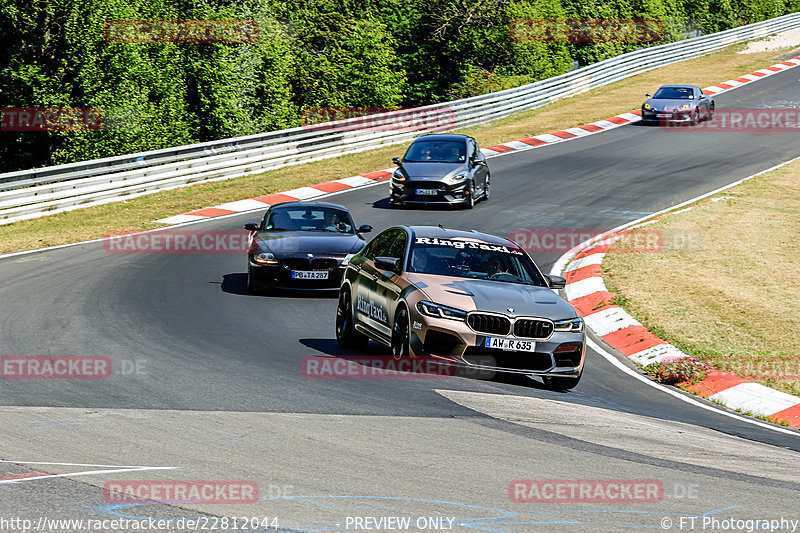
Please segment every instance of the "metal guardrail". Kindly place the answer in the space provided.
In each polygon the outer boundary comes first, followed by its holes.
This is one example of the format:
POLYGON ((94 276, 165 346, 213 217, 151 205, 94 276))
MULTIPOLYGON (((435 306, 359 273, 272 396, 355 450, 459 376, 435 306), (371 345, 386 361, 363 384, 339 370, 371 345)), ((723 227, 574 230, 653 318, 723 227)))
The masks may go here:
POLYGON ((10 173, 0 174, 0 225, 63 211, 107 203, 199 182, 229 179, 295 164, 303 163, 405 142, 423 132, 449 130, 491 121, 528 110, 669 64, 706 54, 738 42, 756 39, 791 29, 800 28, 800 12, 717 33, 634 51, 561 75, 503 91, 430 106, 370 115, 369 121, 383 126, 363 128, 363 118, 356 118, 235 138, 10 173), (421 116, 446 119, 436 125, 419 120, 421 116))

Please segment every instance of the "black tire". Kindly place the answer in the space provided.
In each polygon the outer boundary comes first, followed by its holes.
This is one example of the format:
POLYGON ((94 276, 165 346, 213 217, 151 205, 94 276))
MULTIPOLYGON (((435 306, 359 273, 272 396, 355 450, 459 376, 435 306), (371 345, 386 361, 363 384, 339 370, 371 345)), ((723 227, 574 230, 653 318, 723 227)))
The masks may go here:
POLYGON ((713 119, 715 108, 714 104, 709 107, 708 114, 706 120, 709 121, 713 120, 713 119))
POLYGON ((355 330, 352 309, 352 304, 350 292, 348 288, 343 287, 340 291, 339 302, 337 307, 336 322, 336 338, 339 345, 344 348, 356 348, 365 346, 368 342, 368 338, 355 330))
POLYGON ((487 175, 485 184, 484 189, 483 201, 488 201, 490 197, 490 175, 487 175))
POLYGON ((410 337, 409 318, 407 309, 402 306, 397 309, 392 330, 391 348, 393 357, 397 359, 408 356, 410 352, 410 337))
POLYGON ((698 123, 699 110, 696 112, 694 112, 690 114, 690 126, 696 126, 698 123))
POLYGON ((259 294, 260 291, 255 282, 255 280, 250 269, 248 269, 247 278, 247 292, 250 294, 259 294))
POLYGON ((572 389, 579 383, 581 377, 580 375, 576 377, 556 377, 544 376, 543 380, 545 388, 555 391, 564 391, 572 389))
POLYGON ((470 184, 468 201, 466 202, 466 206, 469 210, 470 209, 474 208, 475 204, 475 186, 474 181, 471 181, 470 184))

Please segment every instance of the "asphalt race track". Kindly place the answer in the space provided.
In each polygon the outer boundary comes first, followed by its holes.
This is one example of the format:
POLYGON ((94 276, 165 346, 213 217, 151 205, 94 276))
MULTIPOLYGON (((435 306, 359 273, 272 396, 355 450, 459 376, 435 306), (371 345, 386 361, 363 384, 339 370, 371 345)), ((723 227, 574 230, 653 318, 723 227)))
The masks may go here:
MULTIPOLYGON (((249 296, 245 290, 246 258, 242 255, 108 254, 100 242, 0 259, 0 352, 4 355, 100 355, 110 357, 115 374, 100 380, 1 380, 0 460, 0 517, 69 518, 240 516, 278 517, 280 529, 310 531, 354 529, 346 517, 447 517, 443 525, 459 531, 627 531, 633 528, 690 530, 688 516, 698 516, 694 528, 699 531, 704 519, 800 520, 800 432, 773 430, 686 403, 628 376, 590 350, 582 382, 570 393, 549 392, 531 378, 464 379, 310 380, 300 374, 300 360, 307 355, 342 354, 334 339, 335 295, 249 296), (121 479, 253 480, 260 485, 260 501, 243 505, 157 504, 111 505, 103 499, 103 483, 121 479), (518 479, 592 479, 657 480, 663 487, 663 499, 653 503, 518 503, 509 499, 509 483, 518 479), (87 475, 7 481, 29 472, 87 475), (173 468, 112 473, 96 472, 132 466, 173 468)), ((797 133, 720 133, 631 125, 581 139, 491 159, 492 199, 472 209, 388 209, 388 184, 339 194, 328 200, 348 206, 358 224, 372 224, 377 231, 397 223, 440 224, 508 235, 514 230, 609 229, 697 196, 800 155, 797 133)), ((792 69, 716 97, 717 106, 747 108, 797 100, 800 71, 792 69)), ((231 230, 262 217, 259 213, 210 220, 186 229, 231 230)), ((534 256, 545 272, 560 254, 534 256)))

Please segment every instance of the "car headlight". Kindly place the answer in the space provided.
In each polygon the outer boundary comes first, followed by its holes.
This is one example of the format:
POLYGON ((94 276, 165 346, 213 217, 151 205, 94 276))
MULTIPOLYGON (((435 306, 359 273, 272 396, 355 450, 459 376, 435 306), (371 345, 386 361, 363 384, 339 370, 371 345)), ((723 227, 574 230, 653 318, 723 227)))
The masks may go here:
POLYGON ((349 266, 350 262, 350 261, 354 256, 355 254, 350 253, 345 256, 340 265, 341 267, 345 267, 349 266))
POLYGON ((421 301, 417 303, 417 308, 421 314, 432 317, 463 321, 466 316, 466 312, 461 310, 437 304, 427 301, 421 301))
POLYGON ((402 182, 406 181, 406 177, 403 175, 401 169, 397 169, 393 172, 392 177, 395 181, 402 182))
POLYGON ((446 178, 443 180, 446 184, 451 185, 455 185, 461 183, 467 179, 467 172, 463 172, 455 175, 451 177, 446 178))
POLYGON ((579 332, 583 331, 584 321, 579 317, 577 318, 564 320, 554 321, 554 332, 579 332))
POLYGON ((651 105, 647 103, 645 103, 643 107, 648 110, 651 109, 651 105))
POLYGON ((274 265, 279 264, 275 257, 273 253, 269 252, 263 252, 255 255, 254 258, 255 262, 261 264, 265 264, 274 265))

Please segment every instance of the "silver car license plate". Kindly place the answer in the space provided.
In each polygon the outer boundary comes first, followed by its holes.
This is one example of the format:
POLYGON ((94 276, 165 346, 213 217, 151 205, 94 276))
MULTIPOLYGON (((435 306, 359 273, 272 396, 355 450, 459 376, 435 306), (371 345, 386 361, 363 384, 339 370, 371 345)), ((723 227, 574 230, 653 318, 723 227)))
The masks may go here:
POLYGON ((311 280, 328 279, 329 275, 329 271, 291 271, 291 277, 294 279, 304 279, 311 280))
POLYGON ((499 349, 507 351, 516 351, 535 352, 536 346, 536 341, 515 339, 500 337, 486 337, 485 342, 485 347, 499 349))
POLYGON ((438 190, 436 189, 416 189, 416 195, 425 196, 434 196, 438 194, 438 190))

